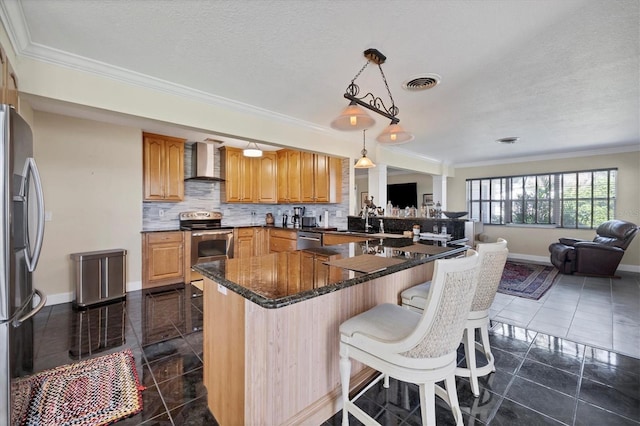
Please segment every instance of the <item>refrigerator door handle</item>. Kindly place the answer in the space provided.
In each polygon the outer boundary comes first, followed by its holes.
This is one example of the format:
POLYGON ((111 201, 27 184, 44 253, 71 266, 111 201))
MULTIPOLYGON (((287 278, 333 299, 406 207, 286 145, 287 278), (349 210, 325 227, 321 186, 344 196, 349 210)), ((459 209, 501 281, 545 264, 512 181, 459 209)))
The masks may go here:
POLYGON ((37 306, 29 312, 23 316, 14 321, 12 325, 16 327, 20 326, 21 324, 38 313, 45 305, 47 300, 46 295, 39 290, 34 288, 34 293, 37 294, 40 300, 37 306))
POLYGON ((24 177, 20 193, 26 200, 28 190, 27 185, 29 173, 33 176, 37 202, 37 231, 35 245, 33 249, 33 253, 29 253, 28 243, 25 249, 25 258, 27 267, 30 273, 35 271, 39 258, 43 242, 44 232, 44 224, 45 216, 43 191, 42 184, 36 163, 34 157, 28 157, 25 162, 23 173, 24 177))

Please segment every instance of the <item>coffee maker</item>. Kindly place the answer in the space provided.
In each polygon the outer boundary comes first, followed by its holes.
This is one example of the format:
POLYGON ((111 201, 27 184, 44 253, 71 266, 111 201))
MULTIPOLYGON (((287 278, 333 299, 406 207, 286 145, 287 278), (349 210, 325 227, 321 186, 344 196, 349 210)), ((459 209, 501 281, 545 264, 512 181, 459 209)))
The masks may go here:
POLYGON ((294 227, 299 228, 301 225, 301 219, 303 215, 304 217, 305 211, 305 207, 293 207, 293 215, 291 220, 294 227))

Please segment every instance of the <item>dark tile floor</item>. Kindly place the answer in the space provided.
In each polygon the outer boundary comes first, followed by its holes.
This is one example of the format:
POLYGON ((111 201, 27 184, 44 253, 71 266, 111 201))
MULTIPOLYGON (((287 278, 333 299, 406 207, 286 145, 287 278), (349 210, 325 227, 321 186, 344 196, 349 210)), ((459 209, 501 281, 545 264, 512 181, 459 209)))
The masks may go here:
MULTIPOLYGON (((34 367, 38 371, 128 348, 133 351, 140 380, 146 388, 143 392, 144 411, 134 417, 122 420, 118 425, 216 425, 215 419, 207 409, 206 391, 202 383, 202 292, 190 285, 165 287, 149 292, 140 291, 128 293, 126 301, 84 311, 74 311, 70 303, 46 307, 34 319, 35 354, 34 367)), ((481 380, 481 395, 473 398, 467 379, 457 378, 458 393, 466 425, 640 425, 640 359, 500 322, 493 322, 490 334, 497 371, 481 380)), ((420 421, 417 386, 392 381, 388 390, 378 386, 371 389, 359 400, 359 404, 383 425, 419 425, 420 421)), ((449 410, 439 401, 436 410, 438 425, 455 424, 449 410)), ((340 411, 322 425, 339 425, 342 417, 340 411)), ((630 286, 640 286, 636 277, 628 282, 630 286)), ((351 425, 361 424, 353 419, 351 425)), ((460 351, 460 362, 465 363, 460 351)))

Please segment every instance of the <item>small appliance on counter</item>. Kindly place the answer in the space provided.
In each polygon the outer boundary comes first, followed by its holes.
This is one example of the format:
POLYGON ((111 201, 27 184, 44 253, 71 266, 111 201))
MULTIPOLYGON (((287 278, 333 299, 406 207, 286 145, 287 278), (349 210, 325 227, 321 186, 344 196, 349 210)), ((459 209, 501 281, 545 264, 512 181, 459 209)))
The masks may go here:
POLYGON ((297 228, 301 227, 301 220, 305 213, 305 207, 293 207, 294 214, 293 215, 291 219, 291 221, 294 227, 297 228))
POLYGON ((303 216, 302 219, 302 227, 304 228, 308 228, 317 227, 316 218, 314 217, 307 217, 303 216))

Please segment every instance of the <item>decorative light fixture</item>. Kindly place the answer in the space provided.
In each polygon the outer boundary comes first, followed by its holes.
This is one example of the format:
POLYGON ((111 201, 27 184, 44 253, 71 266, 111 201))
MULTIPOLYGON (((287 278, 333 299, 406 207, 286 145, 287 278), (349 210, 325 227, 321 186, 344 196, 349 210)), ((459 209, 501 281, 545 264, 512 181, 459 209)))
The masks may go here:
POLYGON ((376 167, 376 166, 366 155, 367 153, 365 141, 365 135, 366 129, 363 129, 363 148, 361 152, 362 156, 356 163, 353 168, 369 168, 376 167))
POLYGON ((400 120, 397 116, 400 110, 396 107, 385 76, 381 66, 386 60, 386 57, 376 49, 368 49, 364 51, 364 55, 368 60, 351 81, 346 90, 343 96, 350 101, 349 105, 337 118, 332 121, 331 126, 338 130, 358 130, 365 129, 372 126, 375 122, 366 112, 362 107, 381 115, 391 120, 390 126, 383 131, 376 139, 381 143, 386 144, 398 144, 407 142, 413 139, 413 135, 403 130, 398 124, 400 120), (390 99, 391 105, 388 109, 381 98, 375 96, 370 92, 361 97, 357 97, 360 90, 355 81, 369 64, 371 62, 375 63, 379 69, 390 99))
POLYGON ((247 147, 243 151, 243 156, 248 157, 262 157, 263 153, 263 151, 259 148, 255 142, 250 142, 247 147))

